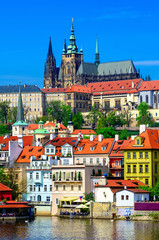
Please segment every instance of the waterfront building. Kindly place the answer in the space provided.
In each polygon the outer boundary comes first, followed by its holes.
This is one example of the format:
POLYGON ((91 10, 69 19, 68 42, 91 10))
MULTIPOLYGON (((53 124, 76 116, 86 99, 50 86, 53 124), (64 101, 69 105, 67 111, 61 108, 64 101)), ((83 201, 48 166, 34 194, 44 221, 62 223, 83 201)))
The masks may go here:
POLYGON ((12 189, 8 187, 1 183, 0 184, 0 202, 4 199, 8 200, 12 200, 12 189))
POLYGON ((41 202, 41 201, 46 202, 51 202, 52 200, 52 177, 51 162, 49 158, 46 157, 48 156, 42 155, 39 159, 39 150, 33 155, 35 156, 31 156, 30 161, 30 166, 27 166, 26 170, 27 180, 27 196, 26 200, 28 201, 32 201, 41 202))
POLYGON ((139 180, 143 182, 147 185, 151 187, 153 187, 156 183, 158 179, 159 171, 159 141, 158 134, 159 134, 158 130, 146 129, 146 126, 141 133, 141 131, 140 130, 140 135, 132 139, 128 145, 124 147, 124 179, 132 179, 139 180))
MULTIPOLYGON (((44 94, 40 89, 40 88, 35 85, 29 85, 23 84, 25 85, 21 86, 21 90, 22 100, 24 108, 24 116, 26 120, 30 121, 34 121, 37 117, 41 117, 43 116, 44 106, 44 94)), ((18 98, 19 86, 17 85, 10 85, 6 86, 0 86, 0 102, 4 102, 5 101, 10 102, 9 104, 11 108, 13 107, 17 107, 18 105, 18 98)))
POLYGON ((124 204, 126 199, 127 203, 126 204, 125 206, 128 206, 127 204, 131 204, 129 206, 131 206, 132 202, 137 201, 138 199, 141 201, 146 200, 144 199, 149 200, 149 198, 145 193, 149 195, 149 192, 146 191, 141 189, 137 189, 140 187, 138 186, 144 186, 146 185, 138 180, 112 180, 106 179, 103 175, 103 178, 99 180, 99 181, 95 186, 95 202, 115 202, 119 204, 119 206, 124 204), (134 195, 131 193, 139 194, 141 195, 134 195), (119 192, 118 196, 117 194, 117 192, 119 192), (125 193, 124 191, 125 189, 125 193), (122 198, 121 196, 122 194, 122 198))

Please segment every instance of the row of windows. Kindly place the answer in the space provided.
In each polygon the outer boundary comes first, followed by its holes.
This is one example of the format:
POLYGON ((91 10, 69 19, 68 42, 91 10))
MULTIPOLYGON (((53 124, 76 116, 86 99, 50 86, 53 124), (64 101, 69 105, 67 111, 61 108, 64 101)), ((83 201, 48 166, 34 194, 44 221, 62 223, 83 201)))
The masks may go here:
MULTIPOLYGON (((43 176, 45 179, 49 179, 48 178, 52 179, 52 173, 50 172, 51 173, 45 172, 43 176)), ((36 172, 36 178, 38 181, 39 177, 39 172, 36 172)), ((34 173, 30 172, 30 179, 33 179, 33 174, 34 173)))
POLYGON ((60 172, 55 172, 57 173, 53 174, 53 180, 59 180, 60 182, 61 178, 63 180, 73 180, 71 181, 76 180, 74 181, 78 180, 82 180, 82 173, 80 172, 75 172, 77 171, 73 172, 62 172, 61 174, 61 170, 60 172))
MULTIPOLYGON (((89 165, 90 164, 94 164, 94 160, 95 159, 91 158, 88 160, 89 159, 83 158, 83 164, 86 164, 87 162, 87 165, 89 160, 89 165)), ((100 158, 96 158, 96 164, 99 164, 100 162, 100 158)), ((75 160, 79 162, 81 160, 79 158, 75 158, 77 159, 75 160)), ((104 158, 103 160, 105 160, 104 158)))
MULTIPOLYGON (((30 201, 36 201, 36 197, 34 196, 30 196, 30 201)), ((50 202, 50 196, 46 196, 46 201, 49 202, 50 202)), ((41 198, 41 196, 38 196, 37 200, 38 202, 41 198), (39 199, 39 197, 40 197, 40 198, 39 199)))
MULTIPOLYGON (((130 159, 131 157, 132 156, 132 158, 137 158, 138 153, 135 152, 133 152, 133 154, 131 154, 131 152, 129 152, 127 154, 127 158, 130 159), (133 155, 133 156, 132 155, 133 155)), ((148 152, 143 153, 143 152, 139 152, 139 158, 143 158, 143 157, 147 159, 150 157, 148 156, 148 152)))
MULTIPOLYGON (((148 173, 149 171, 149 166, 147 165, 139 165, 139 173, 144 173, 142 172, 148 173)), ((127 173, 132 173, 130 172, 135 173, 137 173, 137 166, 135 165, 134 164, 131 168, 131 165, 128 165, 127 168, 127 173)))
MULTIPOLYGON (((68 187, 65 186, 67 185, 63 185, 62 188, 63 192, 64 190, 65 192, 67 187, 67 190, 71 189, 69 190, 73 191, 74 189, 74 185, 71 185, 70 188, 68 187)), ((57 184, 55 187, 56 191, 60 190, 59 189, 59 186, 57 184)), ((81 185, 78 185, 78 191, 81 191, 81 185)))
MULTIPOLYGON (((36 185, 30 185, 29 188, 30 192, 35 192, 37 190, 39 192, 43 190, 45 192, 47 192, 48 190, 48 186, 46 185, 44 185, 43 189, 40 184, 39 186, 38 184, 37 188, 36 185)), ((52 185, 49 186, 49 190, 51 193, 52 191, 52 185)))

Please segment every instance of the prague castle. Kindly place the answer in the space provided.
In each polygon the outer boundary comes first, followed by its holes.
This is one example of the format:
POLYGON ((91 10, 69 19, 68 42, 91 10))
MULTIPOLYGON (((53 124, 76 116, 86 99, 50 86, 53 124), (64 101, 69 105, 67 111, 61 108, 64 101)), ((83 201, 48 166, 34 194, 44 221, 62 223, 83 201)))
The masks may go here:
POLYGON ((71 35, 69 40, 69 44, 70 45, 66 46, 66 40, 64 41, 64 45, 62 53, 62 60, 60 68, 56 68, 56 60, 53 54, 52 48, 51 39, 50 39, 48 52, 45 66, 44 77, 44 88, 53 88, 58 87, 58 88, 70 86, 77 84, 80 85, 86 85, 87 83, 100 82, 121 80, 132 79, 136 79, 140 77, 140 75, 137 71, 132 61, 132 60, 121 61, 113 62, 100 63, 100 59, 98 45, 98 41, 96 38, 96 47, 94 63, 84 62, 83 57, 83 52, 82 47, 79 52, 76 42, 74 31, 73 20, 72 22, 71 31, 71 35))

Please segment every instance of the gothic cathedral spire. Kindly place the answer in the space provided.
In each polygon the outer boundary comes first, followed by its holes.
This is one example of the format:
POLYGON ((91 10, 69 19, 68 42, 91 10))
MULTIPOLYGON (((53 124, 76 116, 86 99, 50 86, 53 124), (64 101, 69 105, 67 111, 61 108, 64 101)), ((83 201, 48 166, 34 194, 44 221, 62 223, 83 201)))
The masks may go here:
POLYGON ((98 40, 96 36, 96 45, 95 58, 95 64, 98 66, 100 62, 99 53, 98 40))
POLYGON ((55 87, 55 84, 57 79, 56 66, 56 62, 55 58, 53 54, 51 40, 51 36, 50 38, 48 51, 47 58, 45 66, 44 75, 44 87, 46 88, 50 88, 51 86, 51 88, 55 87))

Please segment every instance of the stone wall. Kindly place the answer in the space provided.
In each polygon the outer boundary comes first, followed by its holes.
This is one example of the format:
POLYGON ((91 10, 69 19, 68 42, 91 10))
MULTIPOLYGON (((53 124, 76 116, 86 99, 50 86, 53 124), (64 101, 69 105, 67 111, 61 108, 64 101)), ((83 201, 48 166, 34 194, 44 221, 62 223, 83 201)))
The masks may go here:
POLYGON ((92 208, 93 212, 92 210, 93 214, 93 218, 100 218, 111 219, 116 216, 116 204, 114 203, 108 202, 110 203, 105 203, 93 202, 93 210, 92 208))

